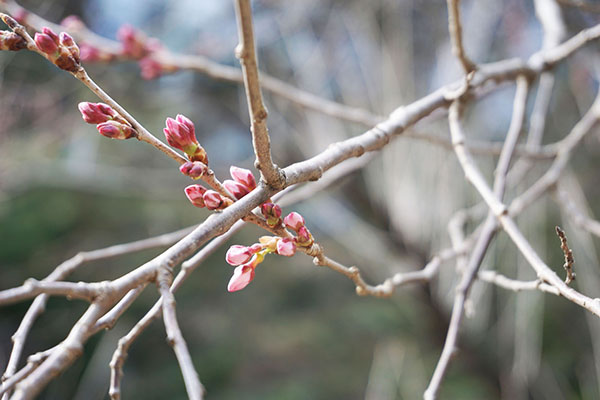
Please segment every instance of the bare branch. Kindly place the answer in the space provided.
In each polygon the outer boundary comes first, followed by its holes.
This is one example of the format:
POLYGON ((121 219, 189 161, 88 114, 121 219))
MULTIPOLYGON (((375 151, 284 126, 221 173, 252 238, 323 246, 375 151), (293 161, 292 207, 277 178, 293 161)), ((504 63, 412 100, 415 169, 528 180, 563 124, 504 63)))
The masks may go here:
POLYGON ((556 191, 559 205, 563 208, 569 216, 572 222, 579 227, 600 238, 600 222, 590 218, 583 214, 583 212, 577 208, 574 201, 570 198, 567 191, 559 187, 556 191))
POLYGON ((464 50, 462 36, 462 28, 460 16, 460 0, 447 0, 448 16, 448 27, 449 29, 452 47, 452 51, 455 57, 457 57, 465 73, 468 74, 476 69, 476 65, 468 58, 464 50))
POLYGON ((283 188, 285 178, 278 167, 272 162, 269 133, 267 126, 267 111, 264 105, 260 86, 252 20, 252 12, 249 0, 235 0, 239 39, 239 44, 236 50, 236 56, 240 61, 243 73, 250 118, 254 150, 256 157, 255 165, 260 171, 265 181, 270 185, 279 189, 283 188))
POLYGON ((204 393, 204 388, 201 383, 195 369, 185 341, 182 334, 177 320, 175 308, 175 299, 170 289, 170 285, 171 273, 166 270, 161 270, 157 279, 157 283, 162 299, 162 304, 163 318, 167 334, 168 343, 173 347, 182 372, 188 396, 192 400, 202 400, 204 393))
POLYGON ((515 292, 519 292, 525 290, 538 290, 558 296, 560 296, 560 292, 554 287, 539 280, 529 281, 524 281, 514 280, 500 274, 495 271, 488 270, 478 272, 478 279, 485 282, 493 284, 504 289, 510 290, 515 292))

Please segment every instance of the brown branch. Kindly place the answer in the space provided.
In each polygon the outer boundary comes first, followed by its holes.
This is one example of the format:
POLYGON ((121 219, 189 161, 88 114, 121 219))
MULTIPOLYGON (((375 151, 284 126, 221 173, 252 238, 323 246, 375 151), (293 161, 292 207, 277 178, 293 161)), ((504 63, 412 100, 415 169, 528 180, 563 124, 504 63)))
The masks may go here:
POLYGON ((240 60, 248 104, 254 150, 256 158, 255 166, 260 170, 263 179, 271 186, 278 189, 282 189, 285 183, 285 179, 280 170, 273 162, 271 155, 270 141, 267 123, 267 111, 263 102, 258 72, 258 66, 252 21, 252 12, 249 0, 235 0, 236 16, 238 27, 239 44, 236 50, 236 57, 240 60))
POLYGON ((568 247, 566 235, 564 231, 558 226, 555 226, 555 230, 560 240, 561 244, 561 249, 564 254, 564 261, 563 268, 565 269, 566 273, 565 283, 568 285, 574 280, 576 276, 573 271, 573 267, 574 261, 572 250, 568 247))

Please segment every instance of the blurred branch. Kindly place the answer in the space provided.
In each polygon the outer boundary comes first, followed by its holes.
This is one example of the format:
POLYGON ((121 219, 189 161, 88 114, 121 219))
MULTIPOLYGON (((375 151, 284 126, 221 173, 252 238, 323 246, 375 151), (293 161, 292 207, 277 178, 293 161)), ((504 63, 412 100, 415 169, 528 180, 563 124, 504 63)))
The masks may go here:
POLYGON ((580 228, 600 238, 600 222, 586 216, 582 211, 578 209, 574 201, 570 197, 567 191, 561 187, 559 182, 559 186, 555 192, 558 199, 558 203, 566 212, 572 222, 580 228))
POLYGON ((452 47, 452 51, 455 57, 457 57, 466 75, 476 69, 476 65, 468 58, 463 47, 462 28, 460 16, 460 0, 447 0, 448 16, 448 27, 449 29, 452 47))
POLYGON ((170 289, 171 273, 165 269, 161 269, 157 278, 157 283, 162 300, 163 321, 166 329, 168 342, 173 348, 181 369, 189 399, 194 400, 202 400, 204 393, 204 388, 201 383, 195 369, 185 341, 182 334, 177 320, 175 306, 175 299, 170 289))

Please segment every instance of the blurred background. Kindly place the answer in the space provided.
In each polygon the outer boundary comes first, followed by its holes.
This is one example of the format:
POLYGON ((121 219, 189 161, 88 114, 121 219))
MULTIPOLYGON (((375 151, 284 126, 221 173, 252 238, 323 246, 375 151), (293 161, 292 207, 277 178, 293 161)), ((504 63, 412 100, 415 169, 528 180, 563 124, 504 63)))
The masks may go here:
MULTIPOLYGON (((438 359, 445 337, 456 276, 456 263, 445 263, 433 283, 400 288, 391 299, 358 298, 349 279, 313 265, 309 256, 270 257, 258 268, 255 280, 244 290, 230 295, 225 289, 233 269, 224 261, 225 245, 197 270, 176 295, 180 323, 198 371, 211 399, 420 399, 438 359)), ((76 104, 97 99, 82 84, 31 52, 0 52, 0 290, 16 286, 31 276, 40 279, 77 252, 145 238, 199 223, 209 214, 188 203, 182 191, 189 182, 168 158, 143 142, 107 140, 82 121, 76 104)), ((253 2, 260 69, 309 92, 384 115, 462 76, 449 48, 446 7, 443 1, 265 0, 253 2)), ((438 251, 450 246, 446 225, 455 211, 478 204, 479 197, 466 182, 451 151, 424 141, 400 137, 383 150, 364 168, 284 212, 299 211, 328 255, 346 265, 358 265, 370 283, 379 283, 396 272, 420 269, 438 251)), ((442 388, 442 398, 591 399, 600 398, 600 323, 587 312, 562 299, 536 293, 511 293, 479 282, 473 287, 470 310, 459 345, 460 351, 442 388)), ((230 165, 252 168, 253 158, 244 88, 184 70, 152 81, 142 80, 135 62, 85 65, 90 75, 147 128, 160 138, 165 118, 181 113, 191 118, 218 178, 227 179, 230 165)), ((157 38, 174 52, 203 55, 224 64, 239 66, 232 53, 238 39, 232 1, 57 0, 20 2, 23 6, 55 23, 74 13, 95 32, 113 40, 120 25, 128 23, 157 38)), ((542 32, 531 1, 464 0, 462 8, 466 53, 478 63, 528 56, 542 46, 542 32)), ((283 167, 323 151, 330 143, 362 133, 366 127, 333 119, 265 93, 275 162, 283 167)), ((43 392, 41 399, 108 399, 109 361, 118 341, 156 301, 156 291, 150 286, 112 330, 94 336, 86 346, 84 356, 43 392)), ((598 243, 565 220, 554 200, 545 197, 519 219, 521 228, 545 261, 562 276, 562 255, 553 225, 564 227, 575 253, 577 278, 574 286, 591 297, 600 297, 598 243)), ((157 321, 133 344, 124 368, 124 399, 186 399, 183 379, 161 322, 157 321)), ((599 48, 594 43, 557 68, 545 133, 545 144, 564 137, 590 105, 598 88, 593 59, 599 48)), ((468 108, 466 129, 470 139, 502 142, 510 121, 514 85, 508 83, 468 108)), ((86 307, 82 302, 53 298, 28 338, 26 354, 47 349, 62 340, 86 307)), ((597 132, 576 153, 566 181, 581 206, 600 216, 597 132)), ((84 265, 70 279, 93 281, 119 277, 160 253, 159 249, 84 265)), ((535 279, 534 274, 505 235, 500 234, 482 264, 518 279, 535 279)), ((10 353, 10 340, 29 304, 25 302, 0 309, 0 366, 4 369, 10 353)), ((600 21, 599 16, 563 7, 569 36, 600 21)), ((432 118, 415 130, 448 138, 445 118, 432 118)), ((229 243, 252 245, 264 232, 249 225, 229 243)), ((523 183, 506 194, 511 199, 546 169, 549 162, 539 161, 523 183)), ((497 158, 485 154, 476 159, 490 178, 497 158)), ((527 107, 531 110, 538 82, 534 82, 527 107)), ((469 233, 483 214, 464 225, 469 233)))

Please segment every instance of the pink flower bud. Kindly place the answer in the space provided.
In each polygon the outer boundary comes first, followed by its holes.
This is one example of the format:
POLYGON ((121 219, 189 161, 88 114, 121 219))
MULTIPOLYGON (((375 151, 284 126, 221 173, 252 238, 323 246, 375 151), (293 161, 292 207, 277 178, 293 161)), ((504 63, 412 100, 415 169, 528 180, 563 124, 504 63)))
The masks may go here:
POLYGON ((291 213, 287 215, 284 219, 284 224, 289 228, 295 231, 297 231, 302 227, 306 224, 305 223, 304 219, 299 213, 295 212, 291 212, 291 213))
POLYGON ((252 253, 253 254, 254 254, 262 250, 263 249, 263 245, 259 243, 255 243, 249 248, 252 253))
POLYGON ((297 232, 298 236, 297 235, 296 241, 298 245, 304 247, 308 247, 312 245, 314 241, 314 240, 311 234, 305 226, 303 226, 299 228, 297 232))
POLYGON ((255 269, 250 265, 241 265, 235 268, 234 273, 228 284, 227 290, 230 292, 233 292, 241 290, 247 286, 254 278, 255 274, 255 269))
POLYGON ((263 203, 261 206, 261 211, 263 215, 263 216, 268 217, 270 216, 278 218, 281 217, 282 211, 280 206, 276 204, 270 203, 263 203))
POLYGON ((59 37, 54 31, 47 27, 43 27, 45 28, 42 28, 42 34, 44 34, 50 37, 58 46, 59 42, 60 44, 59 37))
POLYGON ((288 238, 281 238, 277 243, 277 254, 284 256, 288 256, 289 257, 294 255, 296 250, 296 245, 293 240, 294 239, 288 238))
POLYGON ((254 254, 249 247, 238 245, 232 245, 228 250, 226 254, 226 262, 233 266, 237 266, 245 263, 249 261, 254 254))
MULTIPOLYGON (((195 130, 194 125, 191 120, 182 115, 177 115, 176 119, 168 118, 166 120, 166 128, 163 129, 167 141, 171 146, 181 150, 191 157, 196 154, 196 150, 200 147, 195 135, 195 130)), ((201 160, 191 160, 194 161, 203 161, 201 160)))
POLYGON ((281 225, 281 215, 282 211, 280 206, 272 203, 263 203, 261 206, 261 211, 263 215, 267 220, 267 224, 271 227, 277 227, 281 225))
POLYGON ((235 181, 231 180, 228 179, 223 182, 223 184, 228 191, 237 199, 240 199, 249 193, 249 191, 247 187, 235 181))
POLYGON ((34 37, 35 42, 39 50, 49 55, 55 55, 58 51, 58 46, 56 42, 49 35, 41 33, 36 33, 34 37))
POLYGON ((98 132, 105 136, 113 139, 117 139, 121 140, 128 139, 135 136, 135 130, 131 127, 125 124, 116 121, 110 120, 111 121, 104 122, 97 125, 98 132))
POLYGON ((135 59, 141 59, 147 55, 147 50, 144 44, 146 38, 144 34, 138 31, 130 25, 123 25, 117 32, 117 38, 123 44, 122 53, 125 55, 135 59))
POLYGON ((85 122, 92 124, 97 124, 105 122, 111 120, 119 114, 116 111, 106 104, 102 103, 81 102, 78 106, 79 111, 80 111, 85 122))
POLYGON ((215 210, 220 208, 223 204, 223 199, 221 195, 217 192, 213 190, 208 190, 204 193, 203 197, 204 203, 208 210, 215 210))
POLYGON ((180 169, 181 173, 194 179, 200 178, 207 170, 206 165, 197 161, 193 162, 189 161, 181 165, 179 169, 180 169))
POLYGON ((27 47, 27 42, 20 36, 16 33, 2 30, 0 30, 0 50, 9 51, 17 51, 23 49, 27 47))
POLYGON ((64 46, 69 52, 74 59, 78 62, 80 62, 80 52, 79 48, 73 39, 69 34, 65 32, 61 32, 60 35, 60 44, 64 46))
POLYGON ((200 185, 190 185, 184 189, 186 196, 193 205, 202 209, 205 205, 203 198, 203 194, 207 191, 204 187, 200 185))
POLYGON ((254 177, 251 171, 247 169, 240 168, 235 166, 230 166, 230 174, 234 180, 243 185, 247 187, 249 191, 251 191, 256 188, 256 182, 254 177))

